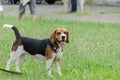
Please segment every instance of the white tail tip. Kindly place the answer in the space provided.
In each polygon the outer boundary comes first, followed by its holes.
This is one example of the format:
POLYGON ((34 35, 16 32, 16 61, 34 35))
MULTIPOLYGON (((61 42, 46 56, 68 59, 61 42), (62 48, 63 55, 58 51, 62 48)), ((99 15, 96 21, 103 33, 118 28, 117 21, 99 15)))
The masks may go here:
POLYGON ((12 28, 13 26, 14 25, 5 24, 4 23, 3 28, 12 28))

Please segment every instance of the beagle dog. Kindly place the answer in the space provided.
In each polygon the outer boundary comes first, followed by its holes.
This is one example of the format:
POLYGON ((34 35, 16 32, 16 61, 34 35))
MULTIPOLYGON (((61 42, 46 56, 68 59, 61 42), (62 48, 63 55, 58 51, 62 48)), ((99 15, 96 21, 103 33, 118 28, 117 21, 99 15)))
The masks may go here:
POLYGON ((51 73, 51 68, 54 61, 56 65, 56 68, 57 72, 60 76, 62 75, 60 69, 60 60, 62 56, 63 49, 65 45, 65 43, 69 43, 69 32, 64 28, 58 28, 54 30, 50 37, 50 38, 45 39, 41 40, 25 37, 21 36, 18 30, 15 26, 7 24, 4 24, 3 27, 5 28, 9 28, 13 30, 15 35, 16 39, 12 46, 11 51, 10 57, 8 61, 7 60, 6 69, 8 72, 10 69, 11 64, 16 61, 16 66, 15 68, 17 72, 20 72, 19 66, 25 56, 28 54, 32 55, 33 57, 41 60, 46 61, 46 66, 47 74, 48 76, 52 76, 51 73))

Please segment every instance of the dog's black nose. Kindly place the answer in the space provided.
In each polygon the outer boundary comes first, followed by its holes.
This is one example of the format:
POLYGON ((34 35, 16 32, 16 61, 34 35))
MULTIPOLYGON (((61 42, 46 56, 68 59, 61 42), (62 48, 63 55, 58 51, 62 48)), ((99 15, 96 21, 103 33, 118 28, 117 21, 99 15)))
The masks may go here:
POLYGON ((65 36, 62 36, 62 40, 66 39, 65 38, 65 36))

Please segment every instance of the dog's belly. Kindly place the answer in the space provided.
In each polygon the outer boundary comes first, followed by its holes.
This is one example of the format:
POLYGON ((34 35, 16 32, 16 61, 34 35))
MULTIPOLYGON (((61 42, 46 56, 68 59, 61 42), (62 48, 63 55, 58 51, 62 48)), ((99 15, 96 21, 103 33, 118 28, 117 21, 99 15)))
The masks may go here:
POLYGON ((45 61, 46 60, 45 56, 41 55, 42 54, 38 54, 36 53, 35 55, 31 55, 30 53, 25 51, 24 53, 27 55, 39 60, 45 61))
POLYGON ((41 54, 37 54, 33 56, 34 58, 39 59, 43 61, 45 61, 45 56, 39 55, 41 54))

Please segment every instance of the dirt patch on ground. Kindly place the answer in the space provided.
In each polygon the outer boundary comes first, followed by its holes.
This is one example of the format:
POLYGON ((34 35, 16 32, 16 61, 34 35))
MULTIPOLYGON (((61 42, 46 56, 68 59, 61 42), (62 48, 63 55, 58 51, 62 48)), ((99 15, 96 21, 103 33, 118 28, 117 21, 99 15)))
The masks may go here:
MULTIPOLYGON (((78 12, 76 13, 64 13, 64 8, 62 4, 49 5, 45 4, 40 4, 42 5, 37 5, 37 13, 38 17, 39 15, 43 16, 47 18, 58 19, 63 20, 67 20, 82 21, 89 21, 104 22, 109 22, 116 23, 120 23, 120 7, 100 6, 85 6, 85 8, 84 12, 81 12, 79 6, 78 8, 78 12)), ((18 13, 18 9, 19 5, 3 5, 4 7, 4 16, 9 15, 13 15, 17 17, 18 13)), ((30 13, 28 8, 27 6, 26 13, 25 15, 30 15, 30 13)))

